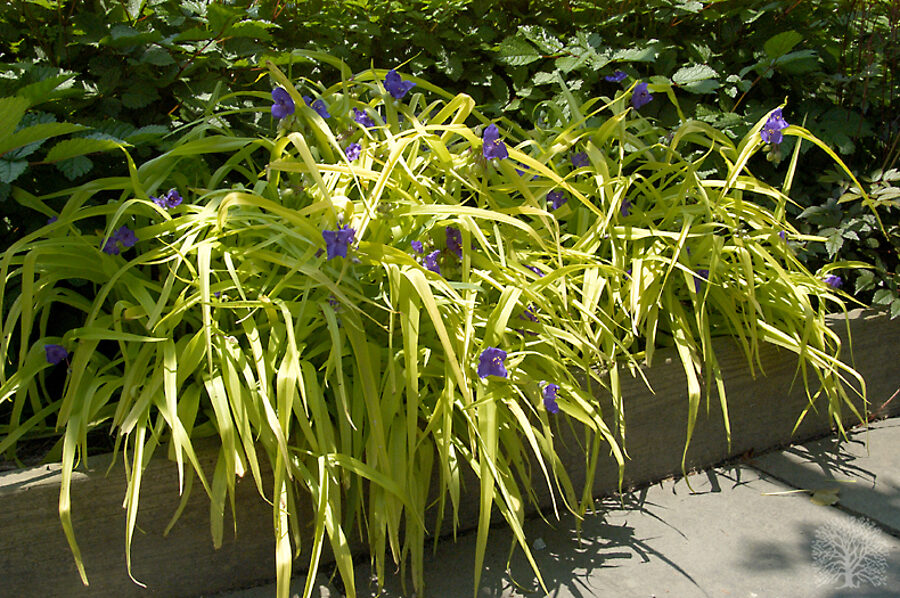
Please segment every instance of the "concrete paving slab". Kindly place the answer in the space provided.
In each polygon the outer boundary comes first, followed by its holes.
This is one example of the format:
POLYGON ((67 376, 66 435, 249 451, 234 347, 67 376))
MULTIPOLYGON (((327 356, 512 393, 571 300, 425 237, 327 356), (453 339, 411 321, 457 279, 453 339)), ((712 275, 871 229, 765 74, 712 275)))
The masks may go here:
MULTIPOLYGON (((846 597, 885 598, 896 595, 900 584, 900 539, 837 508, 813 504, 809 495, 742 464, 705 471, 679 480, 669 480, 626 496, 624 505, 612 498, 599 502, 597 511, 585 518, 579 537, 573 516, 567 515, 552 526, 538 519, 525 523, 529 542, 541 548, 534 553, 549 593, 542 592, 520 550, 508 559, 511 535, 505 528, 492 529, 478 598, 518 598, 522 597, 587 598, 596 596, 651 597, 833 598, 846 597), (845 579, 827 581, 819 577, 819 570, 830 563, 837 573, 855 569, 859 588, 838 588, 845 579), (870 557, 854 569, 845 567, 840 542, 859 536, 854 546, 870 557)), ((473 596, 475 537, 472 533, 454 543, 443 541, 436 554, 426 557, 426 596, 438 598, 469 598, 473 596)), ((397 576, 391 577, 382 593, 368 586, 369 569, 360 565, 357 584, 361 597, 399 598, 403 596, 397 576)), ((239 593, 222 594, 222 598, 254 598, 274 595, 274 585, 257 594, 239 593)))
POLYGON ((874 423, 867 429, 858 429, 849 434, 849 443, 833 437, 794 446, 782 451, 772 452, 753 460, 753 466, 794 487, 823 492, 832 492, 839 506, 849 513, 875 520, 900 536, 900 417, 874 423))

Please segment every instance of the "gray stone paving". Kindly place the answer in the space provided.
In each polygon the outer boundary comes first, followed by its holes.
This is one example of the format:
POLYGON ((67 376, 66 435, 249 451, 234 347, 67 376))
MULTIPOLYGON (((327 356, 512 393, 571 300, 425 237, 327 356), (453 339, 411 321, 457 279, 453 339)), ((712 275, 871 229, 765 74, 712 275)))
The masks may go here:
MULTIPOLYGON (((598 502, 598 510, 584 519, 580 537, 576 532, 574 516, 568 515, 552 526, 539 519, 528 521, 525 529, 543 577, 548 594, 540 588, 521 551, 516 551, 507 567, 511 534, 501 527, 492 530, 478 597, 491 598, 549 597, 556 598, 585 598, 600 596, 647 598, 678 597, 779 598, 900 597, 900 418, 874 423, 868 431, 854 432, 849 443, 830 438, 772 452, 754 459, 701 472, 679 480, 668 480, 626 495, 624 504, 611 498, 598 502), (835 581, 821 577, 826 564, 843 577, 835 581), (865 557, 851 564, 850 553, 865 557), (859 587, 839 587, 843 583, 857 583, 859 587)), ((472 598, 475 534, 468 534, 453 544, 443 541, 436 555, 426 557, 426 589, 428 598, 472 598)), ((368 568, 361 566, 357 582, 360 596, 391 598, 403 597, 398 580, 393 576, 380 594, 368 585, 368 568)), ((221 598, 260 598, 275 595, 274 585, 217 595, 221 598)), ((321 598, 342 596, 322 578, 317 596, 321 598)))

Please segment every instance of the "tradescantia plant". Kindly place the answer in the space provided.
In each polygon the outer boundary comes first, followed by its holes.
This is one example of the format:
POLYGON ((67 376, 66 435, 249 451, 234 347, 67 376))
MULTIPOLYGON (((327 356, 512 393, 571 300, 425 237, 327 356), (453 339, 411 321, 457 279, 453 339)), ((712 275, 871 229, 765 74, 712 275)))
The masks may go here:
POLYGON ((134 533, 143 466, 161 448, 178 464, 180 491, 186 496, 197 480, 211 499, 212 541, 222 543, 225 511, 238 477, 249 474, 273 508, 278 593, 287 597, 294 555, 309 554, 308 597, 325 542, 331 546, 348 595, 355 595, 349 536, 359 534, 367 542, 380 582, 390 557, 421 595, 425 537, 456 523, 465 469, 478 477, 479 512, 474 579, 478 585, 493 509, 503 517, 540 578, 522 530, 526 504, 535 502, 534 485, 547 483, 562 507, 583 514, 590 504, 594 465, 611 452, 622 476, 626 416, 618 385, 622 370, 648 362, 663 345, 675 347, 688 379, 686 451, 705 391, 721 402, 728 431, 725 389, 710 339, 733 335, 743 347, 752 370, 761 344, 772 343, 798 354, 811 406, 820 397, 838 427, 851 404, 847 389, 864 381, 840 360, 841 342, 823 323, 826 312, 843 308, 844 296, 824 279, 844 263, 810 274, 785 241, 801 236, 783 220, 787 194, 752 177, 746 162, 765 145, 759 131, 770 125, 769 143, 788 135, 822 145, 803 128, 766 119, 737 144, 708 125, 686 119, 674 131, 663 131, 639 112, 648 102, 677 101, 670 86, 633 82, 619 95, 569 106, 573 118, 560 126, 524 130, 507 120, 489 123, 466 94, 452 95, 422 79, 376 68, 352 75, 342 63, 323 54, 296 52, 295 61, 335 66, 341 82, 327 88, 307 83, 301 89, 270 63, 274 93, 258 98, 272 116, 274 139, 229 136, 224 117, 194 128, 168 152, 139 166, 129 161, 130 177, 100 179, 68 193, 19 199, 56 220, 14 244, 1 258, 2 294, 21 289, 2 314, 2 352, 11 364, 0 371, 0 451, 14 451, 17 440, 34 431, 62 430, 60 516, 82 578, 87 583, 71 521, 69 494, 73 469, 87 454, 87 432, 108 428, 127 457, 126 548, 134 533), (585 427, 588 480, 583 491, 573 487, 555 451, 556 429, 564 417, 585 427), (212 477, 198 465, 196 441, 212 435, 221 443, 212 477), (216 165, 203 181, 172 189, 193 167, 201 157, 216 165), (603 413, 593 393, 601 385, 613 396, 614 413, 603 413), (301 495, 311 497, 313 512, 302 511, 301 495), (261 458, 274 473, 267 485, 261 458))

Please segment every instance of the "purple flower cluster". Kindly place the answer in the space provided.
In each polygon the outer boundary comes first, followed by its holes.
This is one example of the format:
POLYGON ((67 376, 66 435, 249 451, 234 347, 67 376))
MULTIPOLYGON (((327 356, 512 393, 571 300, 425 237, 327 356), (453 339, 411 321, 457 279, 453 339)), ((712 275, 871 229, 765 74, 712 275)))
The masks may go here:
POLYGON ((172 188, 165 195, 158 197, 151 196, 151 200, 157 205, 165 209, 171 209, 181 204, 183 199, 176 188, 172 188))
POLYGON ((765 143, 770 143, 775 145, 780 144, 783 140, 783 135, 781 131, 790 125, 783 118, 781 108, 773 110, 760 132, 760 136, 765 143))
POLYGON ((362 148, 359 143, 351 143, 346 147, 344 151, 346 156, 349 161, 353 161, 357 159, 361 154, 362 148))
POLYGON ((492 123, 483 131, 483 156, 487 159, 504 159, 508 157, 508 151, 504 142, 499 139, 499 130, 497 126, 492 123))
POLYGON ((463 252, 462 249, 462 237, 461 232, 458 228, 452 227, 448 227, 446 230, 446 243, 447 249, 453 252, 461 261, 463 252))
POLYGON ((708 281, 710 273, 708 269, 701 269, 697 271, 694 277, 694 282, 695 290, 698 294, 701 290, 704 282, 708 281))
POLYGON ((329 260, 338 256, 346 258, 349 245, 354 242, 356 230, 348 226, 344 226, 337 230, 323 230, 322 235, 326 243, 327 259, 329 260))
POLYGON ((62 345, 54 344, 46 344, 44 347, 47 362, 51 364, 55 365, 68 359, 69 354, 62 345))
POLYGON ((834 288, 840 288, 843 283, 842 278, 836 275, 831 274, 824 276, 824 282, 830 286, 834 288))
POLYGON ((559 392, 559 385, 552 383, 548 383, 544 388, 542 392, 544 406, 548 413, 555 414, 559 412, 559 407, 556 401, 558 390, 559 392))
POLYGON ((356 108, 353 108, 353 120, 358 123, 368 128, 375 127, 378 125, 365 111, 360 110, 356 108))
POLYGON ((424 258, 424 265, 426 269, 440 275, 441 273, 438 261, 441 251, 439 250, 435 250, 427 254, 424 258))
POLYGON ((295 112, 295 105, 289 93, 284 89, 280 87, 276 87, 271 93, 273 104, 271 108, 272 115, 276 118, 283 119, 295 112))
POLYGON ((563 205, 568 200, 564 193, 560 190, 555 190, 548 193, 546 198, 548 206, 552 212, 557 209, 563 205))
POLYGON ((310 96, 303 96, 303 99, 307 106, 310 106, 318 115, 324 119, 328 119, 332 117, 331 116, 324 101, 320 98, 313 101, 310 96))
POLYGON ((384 83, 384 87, 391 95, 394 99, 401 100, 416 84, 410 81, 404 81, 398 73, 392 68, 386 75, 384 83))
POLYGON ((132 247, 138 240, 134 232, 126 226, 122 226, 112 234, 102 247, 102 251, 110 255, 118 255, 121 251, 116 243, 120 243, 125 248, 132 247))
POLYGON ((651 101, 653 97, 648 90, 648 84, 645 82, 640 82, 635 87, 631 99, 631 103, 636 111, 651 101))
POLYGON ((477 374, 482 379, 492 375, 504 378, 508 378, 508 374, 504 362, 508 354, 501 349, 493 347, 487 347, 480 355, 477 370, 477 374))
POLYGON ((571 161, 574 169, 579 169, 577 168, 587 167, 590 163, 588 156, 585 152, 578 152, 571 155, 571 161))

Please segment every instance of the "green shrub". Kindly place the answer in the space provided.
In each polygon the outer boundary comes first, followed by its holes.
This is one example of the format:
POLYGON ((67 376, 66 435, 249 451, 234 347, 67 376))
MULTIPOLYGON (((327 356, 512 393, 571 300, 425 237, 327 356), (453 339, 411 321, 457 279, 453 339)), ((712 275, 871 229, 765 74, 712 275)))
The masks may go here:
MULTIPOLYGON (((467 94, 452 95, 421 78, 401 76, 416 85, 397 100, 385 87, 385 70, 352 71, 328 55, 294 51, 294 71, 331 66, 340 82, 327 87, 302 80, 301 89, 270 63, 280 119, 276 138, 234 136, 217 117, 189 131, 165 153, 138 166, 129 159, 129 176, 98 179, 61 194, 27 199, 46 215, 57 196, 66 198, 57 220, 11 245, 0 262, 4 293, 21 288, 4 313, 1 352, 13 362, 0 373, 0 451, 12 451, 21 436, 59 426, 63 469, 59 515, 85 581, 71 521, 69 494, 74 463, 87 457, 87 432, 107 428, 130 459, 126 500, 128 565, 144 464, 160 448, 175 462, 186 494, 197 479, 212 500, 212 540, 221 544, 225 509, 238 476, 249 473, 273 507, 279 596, 287 596, 293 557, 309 554, 308 596, 324 542, 330 543, 349 596, 355 594, 347 535, 358 532, 369 546, 381 582, 388 558, 400 563, 421 596, 425 533, 449 515, 455 526, 464 468, 480 479, 475 581, 477 587, 493 508, 503 517, 537 572, 522 531, 525 504, 533 500, 533 485, 547 483, 562 507, 582 514, 590 506, 593 464, 610 451, 623 469, 625 421, 618 381, 623 372, 652 361, 658 347, 675 347, 688 379, 688 443, 703 399, 721 401, 728 431, 725 388, 710 339, 721 334, 737 338, 752 370, 761 344, 772 343, 798 354, 811 406, 820 399, 841 430, 848 409, 861 419, 846 393, 863 379, 841 361, 841 340, 824 325, 825 313, 843 308, 845 296, 823 280, 841 263, 811 274, 797 258, 787 240, 805 239, 784 218, 787 195, 751 175, 746 164, 763 146, 760 121, 737 143, 708 124, 687 119, 673 130, 661 129, 631 105, 637 81, 613 97, 577 102, 568 92, 570 120, 526 130, 510 119, 491 124, 467 94), (588 482, 574 489, 555 452, 554 437, 563 417, 586 427, 588 482), (222 442, 214 475, 208 478, 196 462, 195 441, 210 435, 222 442), (592 391, 600 386, 611 392, 615 411, 603 414, 592 391), (275 472, 273 486, 264 488, 259 454, 275 472), (304 521, 314 521, 312 545, 300 551, 304 521), (299 494, 312 497, 313 513, 299 513, 299 494)), ((680 112, 672 86, 656 82, 647 91, 680 112)), ((822 145, 807 130, 793 124, 781 133, 822 145)), ((256 116, 269 119, 269 94, 258 94, 256 116)))

